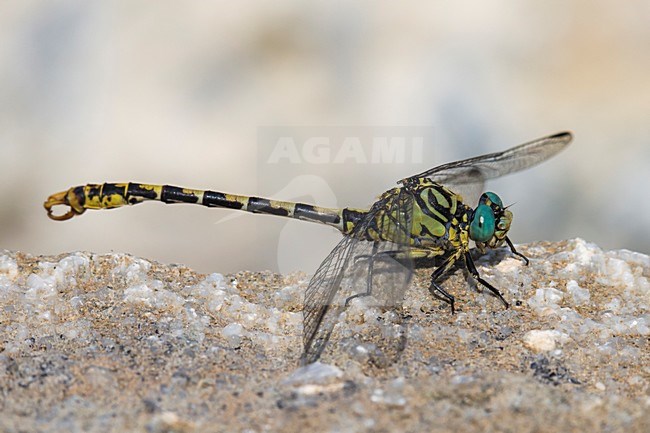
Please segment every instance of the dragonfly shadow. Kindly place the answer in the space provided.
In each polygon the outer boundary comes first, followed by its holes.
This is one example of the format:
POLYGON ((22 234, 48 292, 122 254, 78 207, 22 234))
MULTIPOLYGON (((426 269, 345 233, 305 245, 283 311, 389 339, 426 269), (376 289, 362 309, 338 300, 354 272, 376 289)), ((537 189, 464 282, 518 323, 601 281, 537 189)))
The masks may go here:
POLYGON ((402 307, 404 290, 395 288, 406 287, 411 278, 410 263, 403 263, 393 257, 390 251, 375 254, 360 254, 354 257, 351 264, 352 271, 348 273, 349 279, 345 285, 353 295, 346 297, 345 304, 352 321, 351 325, 358 330, 341 339, 338 347, 356 359, 376 368, 386 368, 398 361, 406 346, 409 320, 402 307), (354 325, 360 320, 364 323, 361 327, 354 325))

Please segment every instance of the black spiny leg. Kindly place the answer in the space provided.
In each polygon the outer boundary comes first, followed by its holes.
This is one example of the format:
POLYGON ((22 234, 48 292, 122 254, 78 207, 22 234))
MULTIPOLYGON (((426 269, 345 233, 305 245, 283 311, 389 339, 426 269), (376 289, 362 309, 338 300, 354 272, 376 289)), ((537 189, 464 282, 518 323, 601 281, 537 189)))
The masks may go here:
POLYGON ((509 238, 507 237, 505 238, 506 242, 510 248, 512 253, 517 256, 518 256, 524 260, 526 265, 528 266, 529 264, 529 259, 524 255, 516 250, 513 244, 509 238))
POLYGON ((434 296, 443 298, 450 304, 451 308, 452 316, 455 312, 455 306, 454 304, 455 300, 454 296, 450 294, 439 285, 435 281, 450 270, 453 266, 458 258, 456 254, 453 254, 446 259, 439 267, 435 269, 431 276, 431 283, 429 287, 430 293, 434 296))
POLYGON ((374 267, 373 262, 379 246, 378 241, 373 243, 372 253, 367 257, 363 257, 364 261, 367 258, 369 267, 366 285, 366 291, 364 292, 352 295, 345 300, 345 306, 347 307, 351 301, 351 300, 356 298, 370 296, 372 292, 373 269, 374 267))
POLYGON ((499 290, 494 287, 490 284, 481 278, 470 254, 468 251, 465 255, 465 259, 467 267, 469 271, 476 280, 481 284, 487 288, 496 296, 502 301, 506 308, 509 308, 509 304, 503 297, 499 290))

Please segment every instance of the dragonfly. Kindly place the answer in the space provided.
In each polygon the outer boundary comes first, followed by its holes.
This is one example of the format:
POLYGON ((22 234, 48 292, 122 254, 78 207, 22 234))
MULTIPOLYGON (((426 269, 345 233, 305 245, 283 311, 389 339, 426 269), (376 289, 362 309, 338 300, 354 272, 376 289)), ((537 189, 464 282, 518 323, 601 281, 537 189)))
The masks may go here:
POLYGON ((508 308, 509 304, 498 289, 481 277, 470 253, 472 241, 480 253, 507 245, 512 253, 528 265, 529 259, 517 250, 507 235, 513 219, 512 213, 496 193, 482 192, 486 181, 534 166, 563 150, 572 140, 571 132, 562 132, 522 144, 507 150, 444 164, 398 181, 397 186, 383 193, 368 209, 319 207, 315 205, 172 186, 137 183, 109 183, 80 185, 52 195, 43 203, 48 215, 52 220, 66 220, 93 209, 112 209, 149 200, 167 203, 186 203, 280 216, 328 225, 342 232, 343 238, 315 271, 305 292, 303 312, 303 348, 301 364, 311 364, 319 359, 342 313, 355 298, 373 297, 382 308, 399 308, 412 278, 414 265, 420 262, 435 263, 431 276, 429 290, 432 295, 449 303, 453 315, 455 311, 455 298, 442 287, 440 282, 457 263, 464 264, 470 275, 508 308), (64 214, 54 214, 55 206, 68 206, 64 214), (476 207, 469 206, 467 200, 474 200, 476 207))

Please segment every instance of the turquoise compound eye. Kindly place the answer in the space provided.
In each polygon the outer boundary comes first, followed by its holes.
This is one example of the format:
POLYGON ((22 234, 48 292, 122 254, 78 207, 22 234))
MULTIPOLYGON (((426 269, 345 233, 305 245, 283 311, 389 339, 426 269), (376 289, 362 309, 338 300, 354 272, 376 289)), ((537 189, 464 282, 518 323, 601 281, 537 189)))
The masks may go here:
POLYGON ((483 204, 487 204, 488 199, 492 204, 494 204, 500 208, 504 208, 501 200, 499 196, 496 194, 492 192, 486 192, 481 195, 479 202, 479 205, 483 204))
POLYGON ((476 208, 470 226, 470 238, 477 242, 486 242, 491 239, 495 231, 495 219, 494 214, 491 208, 485 204, 481 204, 476 208))
POLYGON ((489 198, 491 202, 497 205, 501 208, 503 208, 503 206, 502 201, 498 195, 492 192, 486 192, 485 195, 489 198))

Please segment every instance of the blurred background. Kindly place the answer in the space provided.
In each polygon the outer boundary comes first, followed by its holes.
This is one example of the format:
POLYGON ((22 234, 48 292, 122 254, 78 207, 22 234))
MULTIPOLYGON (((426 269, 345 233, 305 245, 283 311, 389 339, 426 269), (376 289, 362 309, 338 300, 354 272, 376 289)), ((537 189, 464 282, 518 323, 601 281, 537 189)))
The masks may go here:
POLYGON ((515 203, 511 237, 515 243, 582 237, 605 248, 624 248, 650 253, 650 115, 650 8, 645 0, 517 1, 346 2, 62 1, 3 1, 0 6, 0 247, 36 254, 55 254, 74 250, 128 252, 158 261, 182 263, 205 273, 268 269, 311 273, 341 238, 332 228, 297 221, 191 206, 147 203, 128 209, 92 212, 63 223, 48 220, 41 205, 47 196, 78 184, 126 181, 160 183, 311 202, 326 206, 365 207, 399 179, 442 163, 499 150, 564 129, 575 132, 573 145, 541 166, 488 184, 508 203, 515 203), (358 136, 365 150, 376 137, 394 134, 411 143, 426 130, 420 157, 378 161, 356 155, 343 161, 334 158, 344 144, 342 136, 358 136), (330 157, 316 162, 300 153, 309 135, 333 138, 320 147, 331 150, 330 157), (292 138, 298 157, 278 163, 269 160, 280 136, 292 138))

